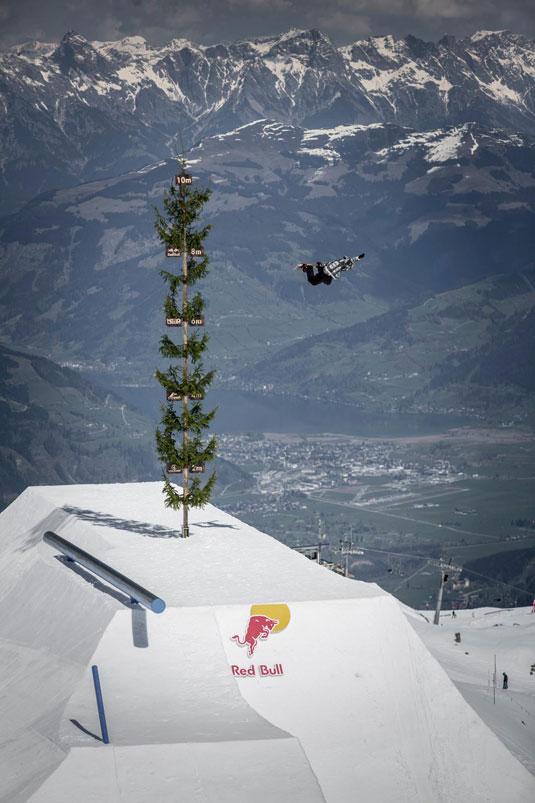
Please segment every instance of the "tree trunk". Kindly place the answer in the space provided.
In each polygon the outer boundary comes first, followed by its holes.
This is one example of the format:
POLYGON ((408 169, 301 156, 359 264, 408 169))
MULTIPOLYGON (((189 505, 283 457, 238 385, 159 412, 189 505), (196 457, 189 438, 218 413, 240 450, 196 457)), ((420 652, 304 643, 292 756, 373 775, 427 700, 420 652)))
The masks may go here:
MULTIPOLYGON (((184 221, 183 232, 182 259, 183 259, 182 271, 183 280, 183 304, 182 308, 184 313, 182 325, 183 343, 184 352, 183 361, 183 381, 187 382, 188 363, 186 351, 188 340, 188 325, 186 312, 187 307, 187 249, 186 224, 184 221)), ((188 449, 188 428, 186 424, 188 407, 188 396, 185 392, 183 395, 183 449, 184 457, 186 457, 188 449)), ((183 528, 182 537, 186 539, 189 535, 188 516, 188 506, 184 501, 183 506, 183 528)), ((183 494, 185 500, 188 490, 188 465, 186 464, 183 470, 183 494)))

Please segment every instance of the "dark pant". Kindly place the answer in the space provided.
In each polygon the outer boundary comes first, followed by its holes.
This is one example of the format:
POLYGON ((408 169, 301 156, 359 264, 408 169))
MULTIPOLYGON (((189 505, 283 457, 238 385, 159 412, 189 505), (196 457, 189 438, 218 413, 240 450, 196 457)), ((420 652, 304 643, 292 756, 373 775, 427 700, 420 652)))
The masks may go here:
POLYGON ((318 267, 318 272, 314 275, 314 265, 307 265, 305 270, 307 275, 308 282, 313 285, 317 285, 321 283, 328 285, 332 284, 332 277, 325 273, 323 269, 323 265, 320 263, 316 263, 317 269, 318 267))

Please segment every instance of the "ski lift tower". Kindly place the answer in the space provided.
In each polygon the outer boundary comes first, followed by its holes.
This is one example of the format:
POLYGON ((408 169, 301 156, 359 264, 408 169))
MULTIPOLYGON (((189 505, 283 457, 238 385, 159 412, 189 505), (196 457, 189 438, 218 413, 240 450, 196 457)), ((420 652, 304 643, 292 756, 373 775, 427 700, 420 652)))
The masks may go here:
POLYGON ((442 560, 436 561, 429 561, 430 564, 439 568, 441 573, 441 579, 438 591, 434 622, 435 626, 439 624, 441 608, 444 586, 448 579, 449 573, 458 572, 462 572, 462 567, 454 566, 451 560, 448 562, 442 560))
POLYGON ((352 536, 352 532, 349 539, 339 539, 339 548, 340 554, 344 559, 344 576, 347 577, 349 576, 349 555, 364 555, 364 551, 361 549, 353 549, 352 536))

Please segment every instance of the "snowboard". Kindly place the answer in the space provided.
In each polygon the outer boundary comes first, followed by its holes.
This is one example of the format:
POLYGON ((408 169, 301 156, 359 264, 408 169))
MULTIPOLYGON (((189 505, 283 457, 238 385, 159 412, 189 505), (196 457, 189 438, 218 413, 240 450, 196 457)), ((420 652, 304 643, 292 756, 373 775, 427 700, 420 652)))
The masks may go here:
MULTIPOLYGON (((303 269, 303 266, 310 265, 315 268, 316 263, 299 263, 293 266, 293 270, 303 269)), ((361 253, 360 255, 352 258, 353 262, 355 263, 364 258, 366 253, 361 253)), ((324 265, 328 267, 330 263, 326 262, 324 265)), ((332 262, 336 262, 338 260, 332 260, 332 262)))

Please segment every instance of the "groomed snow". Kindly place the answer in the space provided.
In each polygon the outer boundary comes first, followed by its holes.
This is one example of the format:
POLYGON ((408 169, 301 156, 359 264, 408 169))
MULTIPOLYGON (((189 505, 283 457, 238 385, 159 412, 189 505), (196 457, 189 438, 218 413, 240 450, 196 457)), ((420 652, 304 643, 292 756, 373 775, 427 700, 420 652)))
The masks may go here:
POLYGON ((406 607, 409 620, 430 651, 439 661, 464 697, 518 759, 535 775, 535 678, 533 646, 535 642, 535 613, 529 607, 510 609, 481 608, 457 611, 454 617, 451 611, 442 611, 439 628, 431 624, 433 616, 429 611, 419 613, 406 607), (502 689, 502 672, 508 673, 509 685, 507 690, 502 689), (496 657, 497 687, 495 692, 493 679, 496 657), (460 636, 460 642, 455 637, 457 632, 460 636))
POLYGON ((469 706, 410 624, 399 603, 377 586, 341 578, 211 505, 191 512, 191 538, 177 538, 182 516, 164 508, 160 482, 137 484, 28 488, 0 517, 0 608, 0 684, 4 706, 0 744, 0 800, 11 803, 71 803, 76 800, 116 803, 235 801, 327 803, 443 803, 452 801, 533 803, 535 780, 469 706), (136 607, 122 594, 58 559, 56 551, 41 540, 49 529, 82 547, 165 599, 168 608, 158 616, 136 607), (231 638, 237 634, 243 639, 253 604, 287 604, 290 617, 287 627, 258 642, 253 658, 231 638), (111 745, 101 744, 89 667, 99 665, 111 745), (232 667, 256 670, 255 675, 234 675, 232 667), (262 677, 261 666, 283 670, 262 677))

